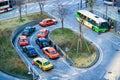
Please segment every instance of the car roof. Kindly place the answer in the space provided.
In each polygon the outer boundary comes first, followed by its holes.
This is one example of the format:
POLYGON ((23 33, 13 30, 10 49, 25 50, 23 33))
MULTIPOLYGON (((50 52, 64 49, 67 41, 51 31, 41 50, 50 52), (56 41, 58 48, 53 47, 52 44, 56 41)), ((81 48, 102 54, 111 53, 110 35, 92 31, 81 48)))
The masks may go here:
POLYGON ((28 38, 25 36, 19 36, 20 41, 21 40, 26 39, 28 38))
POLYGON ((33 48, 34 50, 34 47, 30 45, 27 45, 26 48, 29 49, 33 48))
POLYGON ((37 38, 41 41, 47 41, 47 39, 45 38, 37 38))
POLYGON ((46 47, 42 49, 46 49, 50 51, 54 51, 56 50, 52 47, 46 47))
POLYGON ((44 58, 37 57, 37 58, 32 59, 36 61, 37 60, 38 60, 44 63, 45 62, 49 61, 48 60, 44 58))
POLYGON ((41 29, 40 32, 44 32, 49 29, 41 29))
POLYGON ((43 20, 43 21, 52 20, 50 18, 46 18, 44 19, 43 20))

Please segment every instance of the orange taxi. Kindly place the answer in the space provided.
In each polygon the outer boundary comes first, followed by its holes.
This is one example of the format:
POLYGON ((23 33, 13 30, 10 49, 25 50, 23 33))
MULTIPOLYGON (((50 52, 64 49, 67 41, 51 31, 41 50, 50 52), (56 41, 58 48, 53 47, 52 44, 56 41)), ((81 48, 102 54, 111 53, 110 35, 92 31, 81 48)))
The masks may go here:
POLYGON ((53 25, 57 23, 57 20, 55 19, 45 18, 47 19, 44 19, 41 21, 39 23, 40 26, 45 27, 53 25))
POLYGON ((60 54, 52 47, 46 47, 42 49, 44 53, 45 54, 51 59, 55 59, 60 57, 60 54))

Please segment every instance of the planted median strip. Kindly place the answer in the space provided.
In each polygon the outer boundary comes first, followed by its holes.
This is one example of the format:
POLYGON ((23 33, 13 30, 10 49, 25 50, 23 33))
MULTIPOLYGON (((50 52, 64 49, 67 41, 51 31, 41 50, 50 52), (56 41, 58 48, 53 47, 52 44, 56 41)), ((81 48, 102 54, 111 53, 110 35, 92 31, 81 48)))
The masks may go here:
POLYGON ((94 64, 92 63, 95 63, 98 57, 98 52, 95 46, 94 46, 83 38, 82 38, 80 42, 79 39, 80 41, 80 37, 72 31, 68 29, 64 28, 63 31, 65 33, 62 33, 62 29, 60 28, 53 30, 50 35, 50 37, 57 45, 61 47, 61 49, 65 52, 66 52, 66 54, 71 58, 74 63, 74 66, 77 67, 88 67, 92 65, 94 64), (66 51, 66 47, 68 49, 67 53, 66 51), (81 45, 78 45, 79 44, 81 45))

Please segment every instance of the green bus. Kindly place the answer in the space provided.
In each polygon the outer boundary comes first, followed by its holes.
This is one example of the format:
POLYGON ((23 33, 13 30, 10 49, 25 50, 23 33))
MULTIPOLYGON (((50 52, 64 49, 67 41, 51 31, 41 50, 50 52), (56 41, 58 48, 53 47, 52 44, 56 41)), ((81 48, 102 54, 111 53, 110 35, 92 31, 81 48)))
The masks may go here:
POLYGON ((101 32, 105 32, 110 30, 110 27, 108 21, 90 12, 86 10, 78 10, 76 13, 76 17, 79 22, 86 26, 99 33, 101 32))

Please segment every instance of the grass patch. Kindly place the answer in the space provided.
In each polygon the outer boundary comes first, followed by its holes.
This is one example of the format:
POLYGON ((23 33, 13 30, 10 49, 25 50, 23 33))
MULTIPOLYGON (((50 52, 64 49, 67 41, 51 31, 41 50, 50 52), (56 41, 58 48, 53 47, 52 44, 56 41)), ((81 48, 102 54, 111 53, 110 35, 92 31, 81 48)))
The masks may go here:
POLYGON ((64 28, 64 34, 62 34, 62 30, 63 29, 59 28, 51 32, 50 37, 57 45, 61 47, 64 52, 65 52, 65 48, 67 47, 69 48, 69 52, 68 50, 67 54, 73 61, 76 67, 87 67, 91 65, 96 59, 97 55, 97 51, 95 47, 89 43, 83 38, 82 37, 81 43, 83 47, 82 48, 81 50, 79 46, 79 48, 77 48, 79 38, 78 35, 77 35, 72 31, 68 29, 64 28))
POLYGON ((9 19, 0 21, 0 29, 3 30, 13 30, 17 27, 24 24, 34 20, 40 20, 41 19, 50 17, 48 14, 44 13, 42 13, 44 14, 40 16, 40 13, 36 13, 32 14, 28 14, 26 17, 26 15, 22 16, 23 20, 22 23, 19 19, 19 17, 9 19))
POLYGON ((28 70, 27 68, 21 59, 18 54, 12 46, 10 41, 10 37, 13 30, 17 28, 19 26, 31 21, 35 20, 39 20, 45 18, 50 17, 50 16, 44 13, 42 16, 39 16, 39 13, 33 13, 35 14, 30 14, 27 16, 23 16, 23 20, 25 20, 21 22, 20 20, 19 22, 19 17, 9 19, 0 21, 0 62, 1 66, 0 64, 0 69, 9 73, 20 76, 25 77, 32 78, 32 76, 27 74, 28 70))

